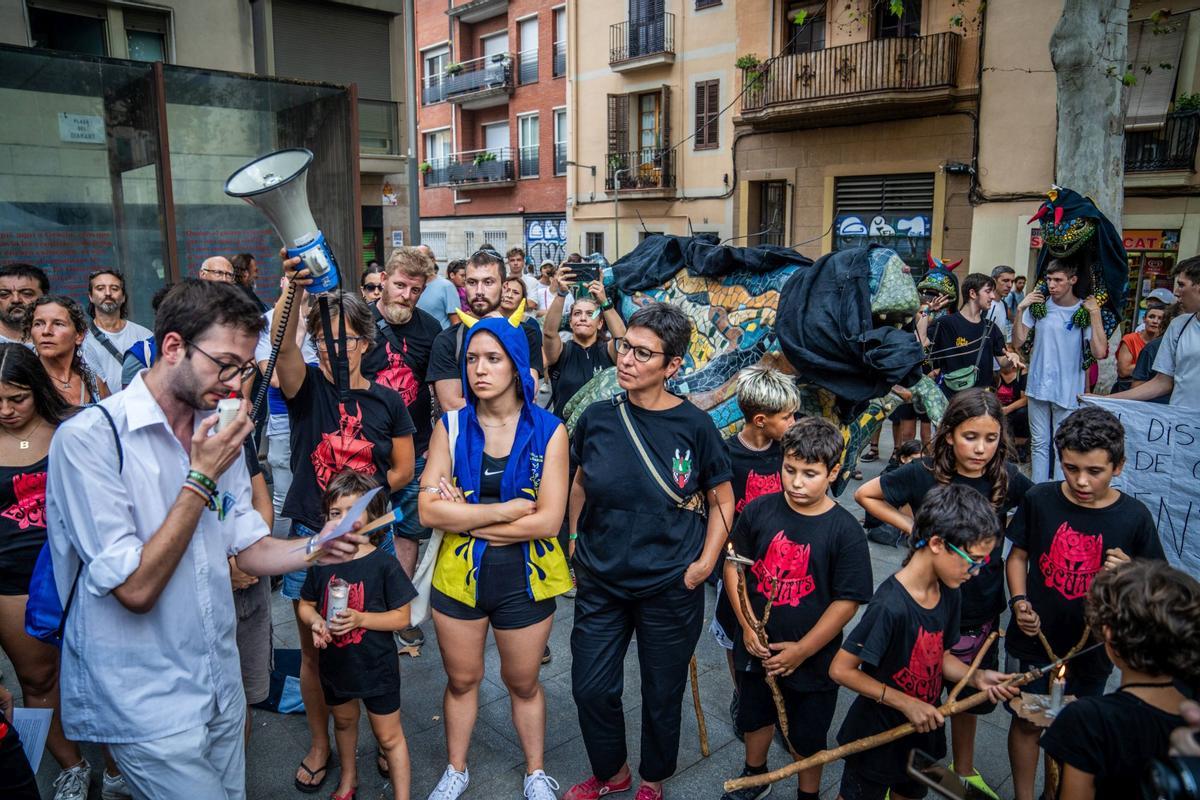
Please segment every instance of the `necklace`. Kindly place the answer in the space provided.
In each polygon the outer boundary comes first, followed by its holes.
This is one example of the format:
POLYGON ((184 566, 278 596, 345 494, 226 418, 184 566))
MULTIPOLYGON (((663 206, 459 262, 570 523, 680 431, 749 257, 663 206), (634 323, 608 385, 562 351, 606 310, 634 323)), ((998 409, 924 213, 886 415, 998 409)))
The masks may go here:
POLYGON ((68 368, 67 375, 67 379, 63 380, 54 375, 47 369, 46 372, 51 378, 63 388, 66 389, 70 388, 73 380, 73 372, 68 368))
POLYGON ((501 428, 506 427, 516 421, 519 417, 519 412, 517 415, 509 419, 496 423, 489 424, 481 418, 477 417, 478 420, 482 426, 490 428, 501 428))
POLYGON ((1170 687, 1174 686, 1174 682, 1169 680, 1164 682, 1132 682, 1124 684, 1118 687, 1118 690, 1124 690, 1136 688, 1155 688, 1170 687))
POLYGON ((0 427, 0 431, 2 431, 7 435, 15 440, 19 442, 19 449, 24 450, 30 449, 30 440, 35 432, 44 424, 45 420, 39 420, 38 424, 34 426, 32 430, 29 431, 27 436, 23 438, 9 431, 5 428, 0 427))

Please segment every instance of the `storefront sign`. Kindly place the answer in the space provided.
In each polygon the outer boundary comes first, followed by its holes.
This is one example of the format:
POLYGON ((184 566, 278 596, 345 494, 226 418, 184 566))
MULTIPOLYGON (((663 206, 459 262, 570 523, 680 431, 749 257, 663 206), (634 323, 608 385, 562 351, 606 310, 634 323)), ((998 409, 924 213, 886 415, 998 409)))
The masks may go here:
POLYGON ((1194 576, 1200 576, 1200 426, 1180 413, 1180 407, 1146 402, 1114 400, 1097 397, 1085 401, 1106 409, 1117 415, 1125 429, 1125 465, 1120 475, 1112 481, 1113 486, 1143 502, 1154 520, 1163 549, 1170 563, 1194 576))
POLYGON ((59 133, 60 141, 72 143, 106 144, 103 117, 64 113, 60 112, 58 116, 59 133))
POLYGON ((1124 248, 1128 251, 1178 251, 1179 230, 1148 230, 1136 229, 1123 231, 1124 248))

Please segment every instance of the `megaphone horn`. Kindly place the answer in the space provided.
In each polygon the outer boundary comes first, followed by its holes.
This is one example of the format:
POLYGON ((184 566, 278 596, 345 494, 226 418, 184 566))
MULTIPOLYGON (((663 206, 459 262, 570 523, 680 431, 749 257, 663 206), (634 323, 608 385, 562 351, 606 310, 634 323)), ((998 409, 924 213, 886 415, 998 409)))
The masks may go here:
POLYGON ((277 151, 251 161, 234 172, 225 183, 226 194, 246 201, 264 214, 286 246, 288 257, 300 257, 314 280, 307 290, 315 295, 336 290, 339 282, 335 258, 312 216, 307 199, 306 184, 307 171, 314 155, 306 148, 291 148, 277 151))

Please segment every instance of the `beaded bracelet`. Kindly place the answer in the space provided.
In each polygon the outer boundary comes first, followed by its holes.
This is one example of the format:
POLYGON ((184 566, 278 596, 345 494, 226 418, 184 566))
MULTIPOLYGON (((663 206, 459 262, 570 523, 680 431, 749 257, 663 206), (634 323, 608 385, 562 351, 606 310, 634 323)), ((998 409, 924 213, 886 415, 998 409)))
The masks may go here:
POLYGON ((204 487, 193 481, 189 480, 184 483, 182 488, 192 491, 201 497, 206 507, 211 507, 215 502, 213 493, 209 492, 204 487))
POLYGON ((187 477, 188 480, 194 481, 212 493, 216 493, 217 489, 217 484, 213 479, 202 473, 193 469, 188 472, 187 477))

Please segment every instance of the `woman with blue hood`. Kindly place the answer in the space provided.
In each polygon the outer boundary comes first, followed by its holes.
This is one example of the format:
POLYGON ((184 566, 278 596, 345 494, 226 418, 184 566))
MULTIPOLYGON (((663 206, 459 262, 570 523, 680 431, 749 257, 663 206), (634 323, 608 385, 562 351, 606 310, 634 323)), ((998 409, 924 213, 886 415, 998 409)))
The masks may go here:
POLYGON ((541 659, 551 631, 556 597, 572 587, 566 560, 556 537, 566 507, 568 488, 568 435, 560 420, 535 404, 536 387, 529 368, 529 346, 519 323, 525 309, 521 304, 511 319, 491 317, 478 320, 459 310, 464 326, 462 382, 466 406, 443 416, 432 437, 419 500, 421 524, 444 531, 433 574, 430 604, 448 681, 443 701, 449 765, 429 799, 456 800, 469 782, 467 754, 478 710, 479 687, 484 673, 484 651, 489 625, 493 629, 501 661, 501 675, 511 697, 513 722, 528 763, 523 795, 532 800, 554 800, 558 784, 543 771, 545 697, 539 678, 541 659))

